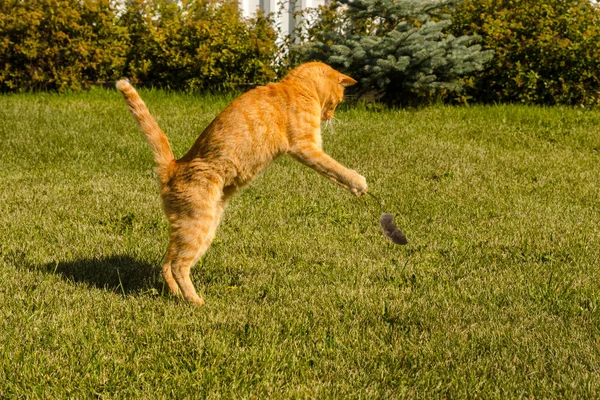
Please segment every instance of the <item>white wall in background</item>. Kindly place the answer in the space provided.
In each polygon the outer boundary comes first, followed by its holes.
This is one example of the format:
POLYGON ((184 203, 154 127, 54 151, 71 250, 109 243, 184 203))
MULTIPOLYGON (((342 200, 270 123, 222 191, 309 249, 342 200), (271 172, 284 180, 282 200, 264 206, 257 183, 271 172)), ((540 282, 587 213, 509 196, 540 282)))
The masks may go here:
POLYGON ((276 23, 281 27, 281 32, 284 36, 293 31, 295 26, 293 16, 294 12, 309 8, 313 8, 326 4, 328 0, 245 0, 240 0, 240 6, 244 16, 247 17, 253 17, 259 9, 267 13, 273 13, 276 17, 276 23))

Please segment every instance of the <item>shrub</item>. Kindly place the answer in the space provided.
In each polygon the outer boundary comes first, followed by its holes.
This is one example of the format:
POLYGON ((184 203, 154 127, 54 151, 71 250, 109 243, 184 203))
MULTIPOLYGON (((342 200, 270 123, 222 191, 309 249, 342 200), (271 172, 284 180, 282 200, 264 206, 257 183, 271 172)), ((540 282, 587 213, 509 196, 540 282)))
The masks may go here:
POLYGON ((429 2, 418 0, 339 0, 321 8, 316 25, 308 29, 308 45, 300 46, 299 51, 304 53, 304 59, 319 59, 343 71, 360 81, 359 93, 374 92, 392 102, 402 102, 460 95, 463 83, 460 78, 476 70, 482 69, 483 64, 491 59, 492 51, 482 51, 476 36, 465 35, 458 37, 443 32, 451 23, 448 7, 457 1, 429 2))
POLYGON ((453 16, 455 23, 451 30, 456 34, 482 35, 484 47, 495 50, 495 58, 483 71, 475 75, 469 93, 480 101, 518 102, 532 104, 596 105, 600 102, 600 80, 598 76, 600 69, 600 11, 588 0, 466 0, 458 6, 453 16))
POLYGON ((201 89, 230 88, 240 85, 263 83, 275 78, 276 35, 269 19, 262 15, 252 20, 243 20, 236 1, 185 0, 177 2, 166 0, 128 0, 123 3, 125 9, 118 11, 113 0, 0 0, 0 91, 57 90, 79 90, 99 81, 115 80, 125 75, 136 81, 178 89, 201 89))
POLYGON ((275 41, 276 35, 267 18, 260 14, 255 19, 243 21, 236 1, 227 1, 220 3, 205 1, 184 1, 179 6, 167 0, 134 0, 128 2, 125 14, 121 17, 121 23, 128 29, 132 44, 124 73, 135 81, 144 81, 157 85, 180 89, 232 88, 238 85, 263 83, 276 77, 273 62, 276 51, 275 41))
POLYGON ((85 88, 97 80, 114 79, 121 72, 125 59, 125 31, 114 23, 114 11, 109 0, 82 1, 70 0, 5 0, 0 3, 0 91, 56 90, 61 91, 85 88))

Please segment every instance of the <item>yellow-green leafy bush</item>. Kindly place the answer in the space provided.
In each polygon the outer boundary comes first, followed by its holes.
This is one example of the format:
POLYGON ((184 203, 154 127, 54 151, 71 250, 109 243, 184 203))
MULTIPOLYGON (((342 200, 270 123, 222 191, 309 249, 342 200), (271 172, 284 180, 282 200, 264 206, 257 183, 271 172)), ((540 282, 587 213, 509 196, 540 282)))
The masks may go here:
POLYGON ((126 11, 121 20, 122 24, 128 28, 132 44, 124 74, 133 80, 180 89, 202 89, 229 88, 241 85, 263 83, 275 78, 274 59, 277 49, 275 45, 276 35, 268 19, 261 15, 254 19, 243 21, 236 1, 217 2, 201 1, 186 1, 179 5, 163 0, 146 1, 134 0, 128 3, 126 11))
POLYGON ((453 15, 454 22, 452 29, 457 34, 476 34, 483 37, 483 47, 495 50, 495 56, 482 72, 474 74, 469 92, 477 100, 492 102, 515 102, 537 104, 597 105, 600 101, 600 11, 588 0, 464 0, 453 15))
POLYGON ((56 90, 60 91, 85 88, 97 80, 112 79, 118 76, 124 66, 126 46, 126 38, 125 29, 115 24, 115 14, 109 0, 82 1, 70 0, 0 0, 0 91, 56 90))
POLYGON ((64 90, 78 90, 100 81, 110 81, 126 76, 134 81, 177 89, 206 89, 225 88, 262 83, 275 78, 274 60, 277 49, 275 45, 276 34, 269 20, 261 15, 251 21, 242 18, 236 1, 185 0, 178 2, 163 0, 127 0, 118 7, 112 0, 0 0, 0 91, 64 90))

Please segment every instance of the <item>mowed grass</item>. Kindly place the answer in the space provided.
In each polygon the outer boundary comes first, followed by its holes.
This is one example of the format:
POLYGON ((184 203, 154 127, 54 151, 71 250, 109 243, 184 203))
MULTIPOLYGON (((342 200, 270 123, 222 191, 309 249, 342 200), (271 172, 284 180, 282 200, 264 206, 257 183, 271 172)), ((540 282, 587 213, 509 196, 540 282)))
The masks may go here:
MULTIPOLYGON (((193 280, 207 304, 202 310, 167 295, 159 273, 168 228, 160 210, 151 154, 117 92, 97 89, 88 93, 67 95, 4 95, 0 100, 0 398, 484 398, 599 398, 600 388, 600 112, 576 109, 511 106, 433 107, 416 110, 390 110, 374 105, 339 109, 334 126, 323 131, 324 149, 345 165, 360 172, 409 238, 407 247, 395 246, 384 238, 378 225, 379 207, 370 197, 356 197, 284 155, 229 204, 213 246, 193 271, 193 280)), ((147 90, 140 93, 171 140, 176 156, 184 155, 202 129, 232 98, 187 96, 147 90)))

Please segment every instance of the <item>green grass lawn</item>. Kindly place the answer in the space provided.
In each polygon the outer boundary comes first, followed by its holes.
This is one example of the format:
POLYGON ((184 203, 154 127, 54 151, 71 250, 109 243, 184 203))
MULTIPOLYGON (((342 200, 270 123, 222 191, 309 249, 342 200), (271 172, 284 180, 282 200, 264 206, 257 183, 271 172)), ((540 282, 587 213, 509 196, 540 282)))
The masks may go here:
MULTIPOLYGON (((338 110, 336 124, 323 132, 324 149, 343 164, 362 173, 409 239, 407 247, 394 246, 384 238, 378 225, 379 207, 370 197, 357 198, 289 158, 284 156, 230 203, 213 246, 193 271, 193 282, 208 304, 202 310, 167 295, 158 271, 167 240, 167 226, 160 210, 151 154, 117 91, 94 90, 84 94, 62 95, 0 95, 0 398, 404 398, 599 398, 600 387, 600 113, 581 109, 511 106, 433 107, 416 110, 393 110, 365 106, 338 110)), ((171 140, 176 156, 183 155, 203 128, 231 99, 187 96, 147 90, 140 93, 171 140)))

